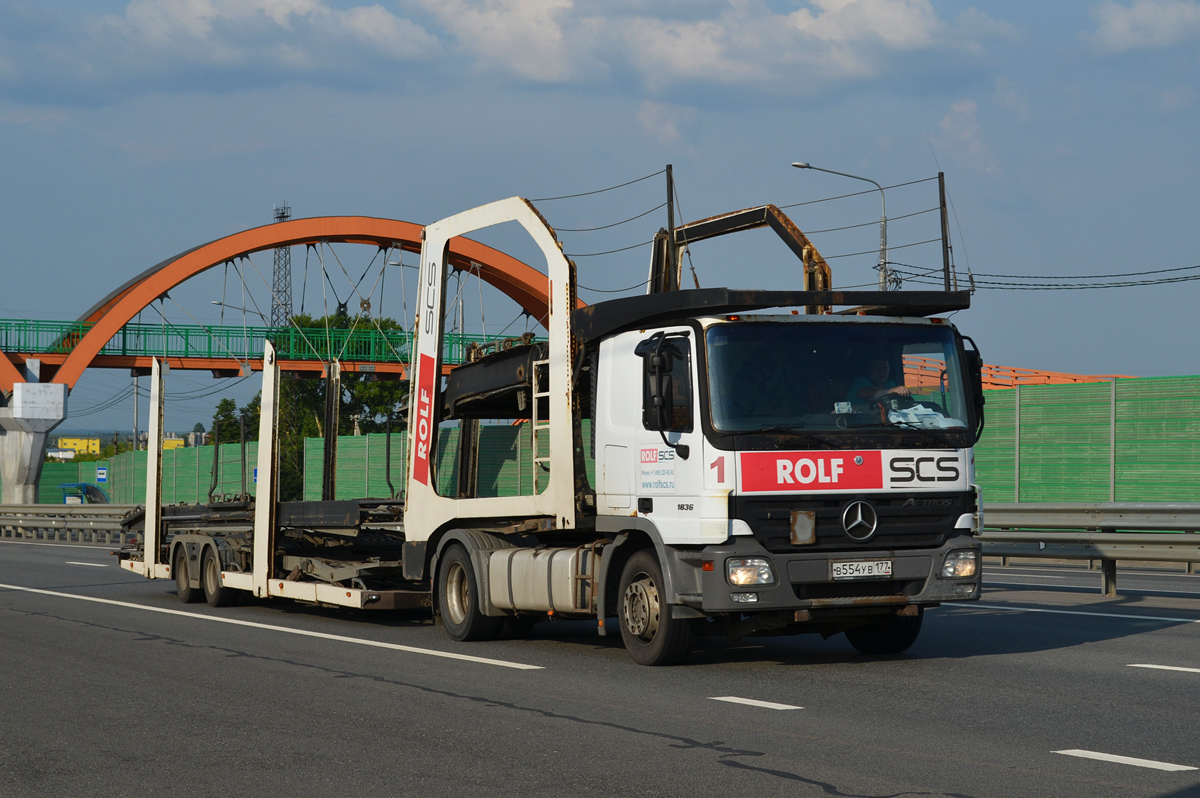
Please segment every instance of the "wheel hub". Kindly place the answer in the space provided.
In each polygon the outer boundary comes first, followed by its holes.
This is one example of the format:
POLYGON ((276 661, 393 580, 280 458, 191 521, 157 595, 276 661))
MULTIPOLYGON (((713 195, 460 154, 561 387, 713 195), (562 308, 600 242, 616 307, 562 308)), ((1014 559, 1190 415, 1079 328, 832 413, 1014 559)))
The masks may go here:
POLYGON ((470 600, 470 590, 466 572, 460 563, 455 562, 450 565, 446 578, 445 594, 447 601, 447 613, 454 624, 461 624, 465 620, 470 600))
POLYGON ((660 619, 660 605, 657 587, 651 579, 644 575, 629 584, 624 595, 624 620, 630 633, 643 640, 651 640, 656 635, 660 619))

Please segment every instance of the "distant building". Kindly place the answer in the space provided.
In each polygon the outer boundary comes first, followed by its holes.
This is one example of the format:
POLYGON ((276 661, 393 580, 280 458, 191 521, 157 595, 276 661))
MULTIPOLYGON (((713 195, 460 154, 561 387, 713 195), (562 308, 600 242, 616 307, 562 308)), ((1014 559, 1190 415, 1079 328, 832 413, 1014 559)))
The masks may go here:
POLYGON ((60 461, 70 461, 75 459, 77 452, 74 448, 48 448, 46 456, 51 460, 60 461))
POLYGON ((208 433, 202 432, 191 432, 186 434, 187 447, 195 447, 207 445, 208 437, 208 433))
POLYGON ((185 447, 186 442, 183 438, 173 437, 168 437, 163 439, 162 448, 164 451, 176 449, 185 447))
POLYGON ((99 438, 62 437, 57 440, 57 446, 61 449, 70 449, 79 454, 92 454, 99 455, 101 443, 99 438))

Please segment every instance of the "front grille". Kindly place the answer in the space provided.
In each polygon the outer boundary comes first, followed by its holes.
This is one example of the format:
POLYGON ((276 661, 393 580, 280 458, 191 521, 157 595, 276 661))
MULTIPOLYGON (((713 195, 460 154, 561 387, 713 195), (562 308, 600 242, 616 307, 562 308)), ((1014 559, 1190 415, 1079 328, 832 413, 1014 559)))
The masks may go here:
POLYGON ((841 598, 871 598, 900 595, 918 595, 924 584, 924 580, 864 580, 855 581, 802 584, 793 585, 797 598, 803 600, 841 598))
POLYGON ((781 553, 808 551, 852 551, 864 548, 880 548, 897 549, 938 547, 955 534, 954 525, 962 514, 973 511, 973 495, 968 493, 894 494, 864 497, 876 510, 878 522, 875 534, 864 543, 855 542, 845 534, 841 519, 846 505, 863 497, 849 496, 814 498, 798 496, 755 497, 733 496, 730 500, 730 515, 747 523, 760 543, 770 552, 781 553), (810 511, 816 514, 816 544, 792 545, 790 529, 792 511, 810 511), (945 502, 947 506, 929 507, 918 503, 945 502))

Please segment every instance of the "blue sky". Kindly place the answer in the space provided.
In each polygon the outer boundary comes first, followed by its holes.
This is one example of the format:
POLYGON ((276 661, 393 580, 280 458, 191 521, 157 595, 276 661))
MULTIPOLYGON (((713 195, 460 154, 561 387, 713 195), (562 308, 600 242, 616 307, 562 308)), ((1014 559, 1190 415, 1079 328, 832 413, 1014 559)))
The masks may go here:
MULTIPOLYGON (((316 0, 186 0, 98 2, 0 0, 0 222, 5 280, 0 316, 73 320, 114 286, 164 258, 209 240, 270 221, 273 205, 287 199, 297 216, 359 214, 426 222, 504 196, 548 197, 600 188, 674 166, 683 217, 692 219, 765 202, 785 205, 859 191, 864 183, 788 167, 796 159, 894 185, 946 173, 958 274, 1090 275, 1200 266, 1194 235, 1200 190, 1196 137, 1200 104, 1200 2, 1185 0, 971 3, 912 0, 733 1, 405 0, 374 5, 316 0)), ((1195 337, 1196 283, 1080 291, 981 291, 956 321, 993 363, 1080 373, 1150 376, 1200 373, 1195 337)), ((879 195, 868 195, 788 209, 803 231, 862 224, 849 232, 812 234, 823 254, 866 253, 832 260, 836 286, 871 282, 879 195)), ((692 261, 702 285, 795 287, 795 266, 769 235, 695 248, 692 261)), ((551 224, 568 229, 607 224, 651 209, 665 193, 658 178, 593 198, 540 204, 551 224)), ((936 205, 934 183, 888 190, 892 246, 937 236, 931 214, 895 219, 936 205)), ((621 288, 644 280, 648 252, 644 248, 579 261, 583 285, 621 288)), ((589 253, 642 242, 662 223, 661 213, 597 234, 563 234, 568 252, 589 253)), ((128 376, 111 372, 86 376, 72 397, 73 409, 94 407, 129 384, 128 376)), ((197 319, 215 319, 221 279, 212 273, 176 296, 197 319)), ((168 427, 208 421, 214 396, 169 408, 168 427)), ((892 250, 892 259, 919 270, 941 264, 936 246, 892 250)), ((131 401, 86 419, 103 429, 131 426, 131 401)), ((218 386, 206 374, 172 374, 180 392, 218 386)), ((240 399, 251 384, 229 388, 240 399)), ((168 304, 169 317, 190 321, 168 304)))

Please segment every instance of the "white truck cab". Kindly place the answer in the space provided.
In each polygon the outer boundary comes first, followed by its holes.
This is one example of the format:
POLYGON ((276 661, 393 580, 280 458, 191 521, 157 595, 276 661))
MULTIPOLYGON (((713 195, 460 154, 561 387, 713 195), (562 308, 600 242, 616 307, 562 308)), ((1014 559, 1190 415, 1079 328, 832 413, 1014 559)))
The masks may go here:
MULTIPOLYGON (((980 587, 979 504, 971 450, 982 427, 981 359, 951 324, 928 315, 964 308, 965 292, 740 291, 723 288, 663 291, 580 307, 574 301, 574 270, 535 211, 521 200, 506 200, 434 224, 422 256, 423 303, 413 383, 419 393, 410 418, 412 456, 405 510, 405 576, 431 580, 435 613, 455 640, 481 639, 549 617, 596 617, 601 635, 614 615, 631 657, 642 664, 669 664, 685 658, 698 634, 738 636, 806 631, 846 635, 867 654, 902 651, 916 639, 925 606, 978 598, 980 587), (514 220, 527 225, 546 257, 549 287, 548 342, 522 343, 458 368, 440 385, 444 238, 479 226, 514 220), (530 495, 482 496, 463 470, 453 496, 439 494, 430 455, 447 426, 459 425, 457 467, 476 462, 480 423, 529 424, 532 444, 530 495)), ((815 254, 805 238, 793 248, 804 253, 807 276, 815 254)))

